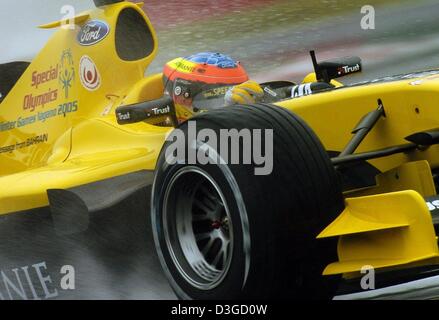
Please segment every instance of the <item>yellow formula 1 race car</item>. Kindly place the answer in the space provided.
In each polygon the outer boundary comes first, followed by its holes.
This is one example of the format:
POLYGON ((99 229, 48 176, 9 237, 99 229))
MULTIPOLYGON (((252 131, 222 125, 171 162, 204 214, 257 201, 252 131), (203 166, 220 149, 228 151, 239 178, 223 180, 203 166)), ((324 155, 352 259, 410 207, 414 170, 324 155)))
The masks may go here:
MULTIPOLYGON (((435 228, 439 220, 439 197, 436 191, 439 163, 439 115, 436 104, 439 96, 439 70, 385 78, 345 87, 333 79, 362 70, 358 57, 320 62, 311 54, 315 70, 298 85, 281 81, 262 84, 265 94, 262 103, 227 107, 201 113, 179 125, 173 100, 166 96, 162 74, 144 74, 157 52, 157 38, 151 23, 140 6, 127 1, 95 1, 96 8, 78 15, 70 22, 58 21, 40 27, 58 30, 31 63, 16 62, 0 65, 0 201, 2 257, 11 256, 15 249, 11 246, 22 219, 27 226, 44 219, 49 221, 43 232, 56 234, 60 238, 103 228, 94 222, 97 218, 105 220, 104 210, 117 207, 120 226, 125 228, 134 213, 150 221, 158 256, 167 278, 179 298, 196 299, 280 298, 339 299, 436 297, 439 293, 439 253, 435 228), (148 199, 142 198, 131 207, 118 205, 140 190, 147 190, 148 199), (50 209, 50 215, 41 214, 42 208, 50 209)), ((18 242, 37 242, 36 238, 18 238, 18 242)), ((32 228, 32 235, 42 234, 42 229, 32 228)))

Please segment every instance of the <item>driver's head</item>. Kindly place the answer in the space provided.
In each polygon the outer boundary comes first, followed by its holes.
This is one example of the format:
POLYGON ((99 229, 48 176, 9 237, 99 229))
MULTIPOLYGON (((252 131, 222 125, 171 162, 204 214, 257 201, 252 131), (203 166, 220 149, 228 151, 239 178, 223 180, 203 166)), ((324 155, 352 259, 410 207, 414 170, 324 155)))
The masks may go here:
POLYGON ((228 89, 238 84, 240 84, 248 80, 248 75, 240 63, 225 55, 218 53, 205 52, 192 55, 185 58, 178 58, 171 61, 165 65, 163 74, 166 93, 173 97, 177 112, 178 121, 184 121, 191 117, 196 113, 217 108, 224 106, 224 96, 228 89))

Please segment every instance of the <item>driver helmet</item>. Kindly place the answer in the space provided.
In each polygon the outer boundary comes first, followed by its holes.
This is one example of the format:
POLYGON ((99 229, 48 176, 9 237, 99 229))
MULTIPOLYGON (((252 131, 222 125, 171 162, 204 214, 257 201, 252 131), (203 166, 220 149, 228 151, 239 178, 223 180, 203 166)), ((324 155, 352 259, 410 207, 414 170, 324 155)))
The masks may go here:
POLYGON ((183 58, 177 58, 167 63, 164 68, 163 74, 165 89, 165 93, 172 97, 176 108, 177 116, 179 122, 185 121, 199 112, 206 111, 225 106, 224 97, 229 88, 242 83, 249 79, 246 72, 239 62, 226 55, 219 53, 207 52, 199 53, 183 58))

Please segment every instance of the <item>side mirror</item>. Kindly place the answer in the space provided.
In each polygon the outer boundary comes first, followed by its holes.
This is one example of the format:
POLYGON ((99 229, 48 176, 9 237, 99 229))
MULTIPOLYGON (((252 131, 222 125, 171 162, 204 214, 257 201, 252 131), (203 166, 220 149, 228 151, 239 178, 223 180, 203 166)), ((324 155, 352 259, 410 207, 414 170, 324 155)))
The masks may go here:
POLYGON ((172 98, 168 96, 165 96, 159 99, 131 105, 121 106, 116 109, 116 116, 118 124, 122 125, 135 123, 145 121, 154 125, 170 120, 175 128, 178 124, 174 102, 172 98))
POLYGON ((362 65, 361 58, 355 56, 351 57, 347 57, 338 59, 329 60, 318 63, 314 51, 311 51, 310 53, 313 63, 316 75, 318 81, 323 81, 329 83, 331 80, 362 71, 362 65))

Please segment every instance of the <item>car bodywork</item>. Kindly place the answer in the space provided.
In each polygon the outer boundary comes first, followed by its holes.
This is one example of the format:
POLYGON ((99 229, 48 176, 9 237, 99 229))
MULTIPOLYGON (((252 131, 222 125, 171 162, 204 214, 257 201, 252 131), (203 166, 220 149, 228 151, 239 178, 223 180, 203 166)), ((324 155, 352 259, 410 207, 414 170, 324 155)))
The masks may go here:
MULTIPOLYGON (((143 123, 122 127, 115 122, 114 108, 122 103, 126 104, 154 99, 162 95, 163 89, 161 75, 144 76, 145 70, 156 55, 157 41, 154 31, 149 21, 139 6, 129 3, 122 3, 84 13, 75 18, 75 23, 79 25, 91 20, 105 20, 109 27, 109 34, 98 43, 91 46, 82 46, 77 39, 78 29, 60 28, 23 73, 13 88, 1 103, 1 174, 2 183, 0 212, 4 214, 48 205, 47 189, 64 189, 140 170, 153 170, 156 158, 169 128, 162 128, 143 123), (147 27, 150 32, 147 55, 134 61, 122 60, 118 55, 115 44, 117 17, 124 10, 143 18, 142 31, 147 27), (98 69, 85 72, 93 72, 99 83, 96 89, 88 89, 80 83, 80 59, 87 56, 98 69)), ((60 21, 41 27, 52 28, 60 27, 60 21)))
MULTIPOLYGON (((89 214, 99 209, 110 206, 146 184, 144 176, 152 173, 167 134, 173 129, 142 122, 120 126, 115 116, 116 107, 158 99, 163 96, 162 74, 148 75, 148 67, 157 53, 157 38, 151 23, 139 5, 127 2, 120 2, 84 12, 74 18, 74 29, 63 27, 63 21, 46 24, 40 28, 58 28, 53 36, 16 82, 0 103, 0 216, 42 207, 50 207, 60 234, 74 232, 74 228, 62 226, 89 214), (79 39, 84 32, 96 32, 88 38, 79 39), (73 205, 76 217, 67 219, 73 205), (127 33, 128 28, 139 32, 127 33)), ((371 266, 384 272, 438 264, 439 253, 432 214, 439 207, 434 176, 439 164, 439 146, 432 143, 427 146, 417 145, 402 152, 355 162, 341 171, 345 182, 346 210, 320 234, 318 238, 339 237, 338 251, 340 260, 324 269, 324 275, 343 274, 345 279, 358 278, 364 266, 371 266)), ((275 104, 293 111, 304 119, 316 133, 334 159, 350 141, 352 130, 363 116, 376 109, 378 100, 386 112, 358 147, 358 153, 408 144, 405 138, 416 133, 432 132, 439 128, 436 98, 439 94, 439 70, 377 81, 358 86, 342 87, 324 92, 282 101, 275 104)), ((304 82, 316 81, 315 75, 310 75, 304 82)))
MULTIPOLYGON (((436 286, 433 280, 426 284, 417 283, 411 287, 399 288, 400 283, 408 280, 392 282, 392 275, 402 270, 419 275, 425 265, 430 272, 438 262, 438 251, 436 234, 437 194, 437 183, 436 179, 438 148, 433 143, 425 147, 420 146, 401 152, 371 159, 338 169, 346 183, 344 188, 346 209, 333 223, 320 233, 319 238, 338 237, 338 251, 339 261, 329 265, 323 273, 327 275, 342 274, 347 283, 360 279, 372 266, 381 278, 381 287, 391 286, 396 291, 412 291, 412 295, 399 297, 416 298, 423 296, 413 287, 436 286)), ((278 105, 288 108, 304 118, 317 134, 331 155, 336 156, 348 145, 351 137, 345 134, 351 132, 355 135, 359 120, 380 104, 384 106, 384 115, 362 141, 355 154, 366 154, 372 150, 383 150, 397 146, 405 146, 413 133, 435 132, 437 127, 434 104, 439 76, 436 70, 417 73, 390 77, 301 98, 282 102, 278 105)), ((393 296, 394 291, 379 290, 365 291, 357 281, 356 294, 343 296, 339 298, 372 298, 393 296)))

